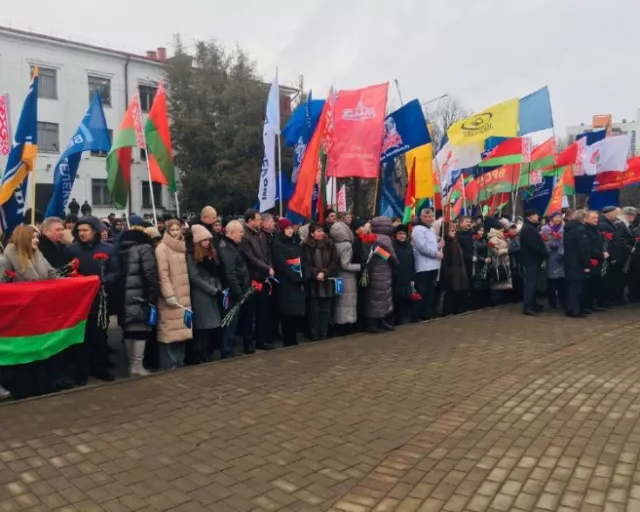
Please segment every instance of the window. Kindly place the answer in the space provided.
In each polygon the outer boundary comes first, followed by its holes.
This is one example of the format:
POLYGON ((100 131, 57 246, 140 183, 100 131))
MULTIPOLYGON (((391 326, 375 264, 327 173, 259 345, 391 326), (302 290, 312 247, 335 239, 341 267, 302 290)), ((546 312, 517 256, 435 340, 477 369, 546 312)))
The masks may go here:
POLYGON ((38 150, 44 152, 52 152, 56 153, 59 152, 59 126, 57 123, 37 122, 38 150))
POLYGON ((105 179, 91 179, 92 187, 92 204, 95 206, 110 206, 112 203, 111 197, 108 189, 107 180, 105 179))
POLYGON ((144 85, 139 85, 139 89, 141 108, 142 112, 149 112, 151 108, 154 99, 157 91, 157 87, 155 87, 144 85))
MULTIPOLYGON (((39 98, 53 99, 57 99, 57 69, 39 67, 39 85, 38 90, 39 98)), ((32 73, 35 66, 31 66, 31 73, 32 73)))
POLYGON ((146 149, 142 148, 140 148, 140 161, 146 162, 147 158, 147 156, 146 149))
POLYGON ((100 94, 103 106, 111 106, 111 83, 110 79, 96 76, 88 76, 89 101, 90 103, 97 91, 100 94))
MULTIPOLYGON (((151 208, 152 204, 150 194, 149 181, 141 181, 142 187, 142 208, 151 208)), ((152 183, 153 190, 153 194, 156 208, 162 207, 162 185, 156 182, 152 183)))

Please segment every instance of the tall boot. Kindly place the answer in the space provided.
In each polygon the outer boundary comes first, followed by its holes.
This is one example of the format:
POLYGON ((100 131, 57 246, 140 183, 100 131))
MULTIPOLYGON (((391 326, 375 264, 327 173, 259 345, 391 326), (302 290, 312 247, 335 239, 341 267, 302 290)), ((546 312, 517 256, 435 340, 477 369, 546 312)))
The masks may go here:
POLYGON ((380 327, 378 319, 369 319, 371 318, 367 319, 367 332, 372 333, 379 333, 386 332, 380 327))
POLYGON ((143 365, 143 361, 146 343, 146 340, 132 340, 132 356, 130 362, 131 364, 130 369, 130 373, 131 377, 141 377, 149 375, 149 372, 145 369, 143 365))

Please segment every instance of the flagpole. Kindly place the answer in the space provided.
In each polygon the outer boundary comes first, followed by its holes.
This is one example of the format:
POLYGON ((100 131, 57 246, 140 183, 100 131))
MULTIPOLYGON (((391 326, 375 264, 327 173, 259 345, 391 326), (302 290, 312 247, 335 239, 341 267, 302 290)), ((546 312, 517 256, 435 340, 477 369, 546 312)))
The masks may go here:
POLYGON ((179 219, 180 217, 180 209, 178 195, 177 189, 174 195, 176 206, 176 215, 179 219))
POLYGON ((279 84, 278 67, 276 67, 276 80, 278 96, 278 123, 277 136, 278 158, 278 186, 280 202, 279 211, 280 218, 283 216, 283 201, 282 178, 282 163, 281 140, 281 134, 280 111, 280 95, 279 84))
POLYGON ((37 173, 35 166, 31 173, 31 177, 30 181, 31 185, 31 224, 35 226, 36 199, 36 184, 37 180, 36 171, 37 173))
POLYGON ((150 168, 148 148, 146 141, 146 137, 143 130, 143 139, 145 147, 145 151, 147 152, 146 156, 146 160, 148 175, 148 181, 149 185, 153 216, 154 226, 157 226, 157 217, 153 189, 152 184, 153 184, 152 180, 152 176, 150 168))

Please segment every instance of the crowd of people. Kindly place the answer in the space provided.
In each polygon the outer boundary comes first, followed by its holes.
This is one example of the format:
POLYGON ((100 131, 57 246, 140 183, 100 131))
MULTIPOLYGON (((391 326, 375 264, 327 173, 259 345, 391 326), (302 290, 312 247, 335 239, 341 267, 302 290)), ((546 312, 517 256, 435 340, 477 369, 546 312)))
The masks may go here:
MULTIPOLYGON (((273 349, 280 340, 286 346, 360 332, 380 333, 394 330, 395 326, 522 300, 524 315, 537 316, 544 310, 540 298, 546 295, 549 309, 563 308, 569 318, 579 318, 640 297, 640 220, 634 207, 609 207, 600 212, 583 210, 556 212, 542 220, 534 210, 513 222, 498 216, 472 218, 464 215, 453 221, 437 219, 434 210, 423 208, 410 226, 381 215, 367 220, 328 210, 324 221, 294 226, 291 221, 251 209, 224 225, 213 207, 208 206, 193 220, 166 215, 154 224, 133 213, 127 220, 113 215, 102 219, 72 211, 65 219, 54 217, 16 228, 0 259, 0 273, 10 270, 16 282, 62 278, 59 270, 74 262, 74 273, 100 276, 105 288, 108 317, 116 316, 128 357, 130 376, 139 377, 156 370, 167 370, 212 361, 218 352, 222 359, 237 357, 236 340, 241 338, 241 353, 273 349)), ((107 326, 101 320, 101 302, 96 298, 87 321, 85 341, 43 362, 0 369, 0 398, 19 398, 85 385, 90 376, 106 381, 114 380, 107 326)))

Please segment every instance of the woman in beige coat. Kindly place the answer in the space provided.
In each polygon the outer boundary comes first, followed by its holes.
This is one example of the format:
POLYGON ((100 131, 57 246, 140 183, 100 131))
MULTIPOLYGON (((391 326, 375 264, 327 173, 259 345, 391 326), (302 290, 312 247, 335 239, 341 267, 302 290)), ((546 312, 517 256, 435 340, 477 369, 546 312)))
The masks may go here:
POLYGON ((490 267, 491 293, 493 305, 499 305, 502 301, 502 291, 513 289, 512 282, 510 264, 509 245, 504 236, 504 227, 497 224, 491 228, 488 235, 488 255, 492 261, 490 267))
POLYGON ((159 366, 161 370, 175 369, 184 365, 186 341, 192 338, 192 331, 190 327, 186 327, 184 321, 185 308, 191 309, 189 278, 186 257, 186 248, 180 224, 177 220, 171 220, 165 224, 166 231, 162 241, 155 250, 156 256, 161 295, 158 301, 158 331, 159 353, 159 366))

